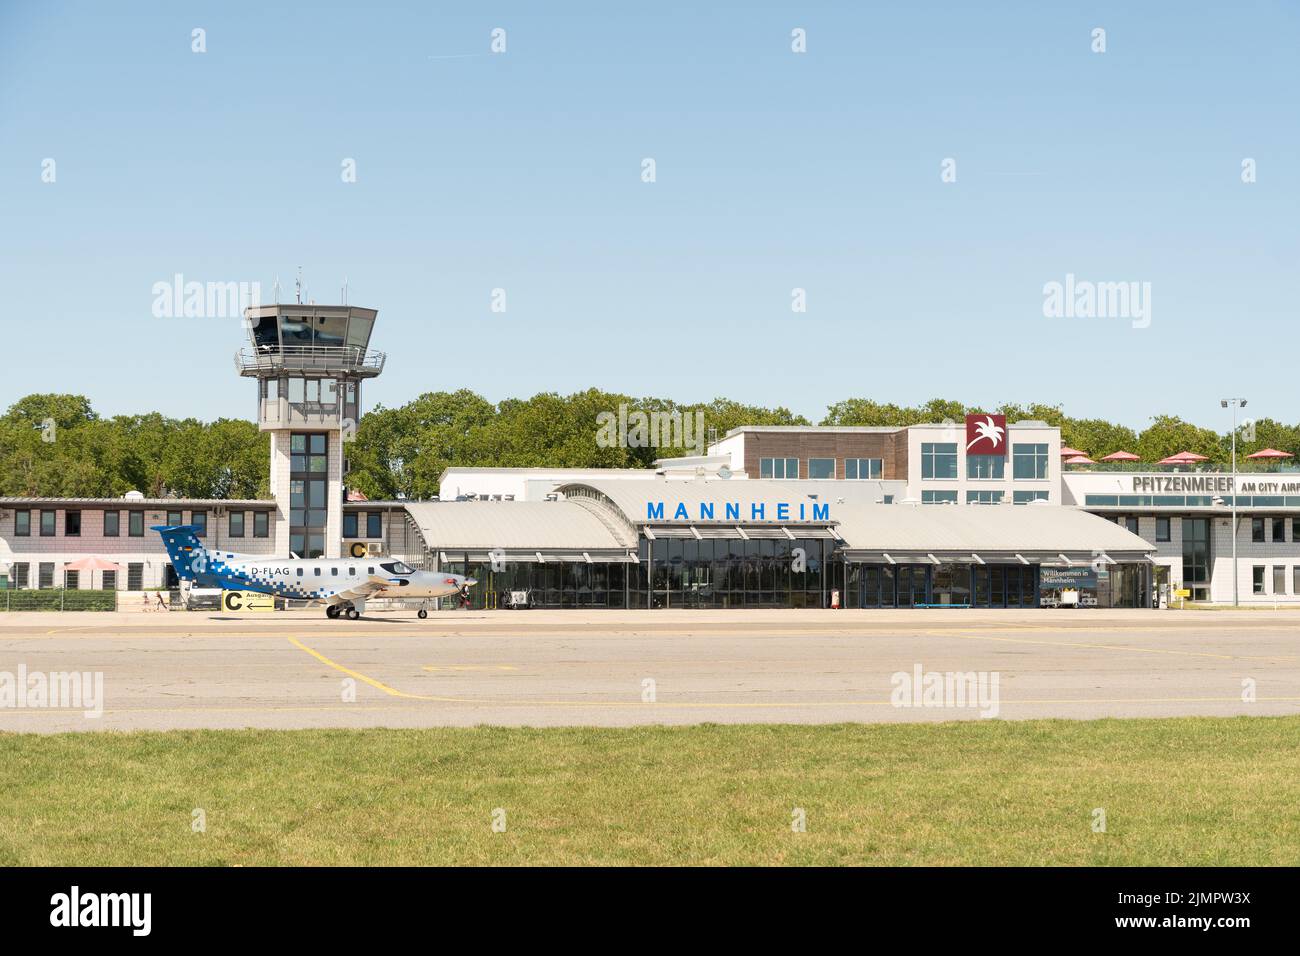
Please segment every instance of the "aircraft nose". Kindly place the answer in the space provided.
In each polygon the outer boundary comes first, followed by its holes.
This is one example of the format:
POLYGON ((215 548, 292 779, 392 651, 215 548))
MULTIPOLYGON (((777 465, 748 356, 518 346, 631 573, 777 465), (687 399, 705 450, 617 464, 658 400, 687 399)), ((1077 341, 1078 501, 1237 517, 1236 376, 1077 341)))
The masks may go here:
POLYGON ((468 587, 477 585, 477 580, 472 578, 466 578, 464 581, 464 586, 468 587))

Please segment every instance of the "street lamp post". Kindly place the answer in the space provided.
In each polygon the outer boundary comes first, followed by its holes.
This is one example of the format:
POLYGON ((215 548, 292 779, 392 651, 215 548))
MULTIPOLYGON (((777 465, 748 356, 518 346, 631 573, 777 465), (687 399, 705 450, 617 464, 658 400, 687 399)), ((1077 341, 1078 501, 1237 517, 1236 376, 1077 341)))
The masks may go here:
POLYGON ((1232 407, 1233 413, 1233 424, 1231 436, 1232 503, 1231 514, 1231 525, 1233 577, 1233 607, 1239 607, 1238 574, 1237 541, 1238 530, 1237 523, 1237 492, 1236 457, 1237 413, 1238 409, 1246 407, 1248 401, 1244 398, 1221 399, 1221 407, 1225 408, 1232 407))

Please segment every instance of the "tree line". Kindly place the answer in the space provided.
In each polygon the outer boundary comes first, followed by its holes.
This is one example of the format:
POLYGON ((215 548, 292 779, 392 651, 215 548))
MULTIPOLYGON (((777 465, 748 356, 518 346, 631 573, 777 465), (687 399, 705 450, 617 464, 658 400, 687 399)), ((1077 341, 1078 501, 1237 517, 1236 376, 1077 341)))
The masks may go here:
MULTIPOLYGON (((513 467, 650 467, 655 459, 691 453, 697 450, 597 440, 598 422, 625 407, 639 413, 702 416, 706 435, 719 438, 738 425, 808 425, 813 423, 783 407, 768 408, 718 398, 709 403, 681 404, 658 398, 639 398, 592 389, 568 395, 545 393, 493 403, 470 390, 426 393, 397 408, 378 406, 363 416, 345 452, 351 467, 346 483, 373 499, 428 498, 438 493, 438 476, 448 466, 513 467)), ((269 438, 251 421, 223 418, 212 422, 170 418, 157 413, 102 418, 83 395, 33 394, 14 402, 0 419, 0 495, 116 497, 135 489, 150 497, 264 498, 269 496, 269 438)), ((1064 443, 1097 459, 1122 448, 1150 463, 1186 449, 1226 463, 1231 436, 1166 415, 1155 416, 1141 432, 1100 419, 1071 418, 1057 405, 1004 405, 991 409, 938 398, 918 406, 884 404, 866 399, 848 399, 831 406, 819 424, 894 426, 962 420, 967 413, 1002 413, 1010 420, 1038 419, 1061 428, 1064 443)), ((1269 446, 1294 453, 1300 450, 1300 426, 1263 419, 1252 422, 1253 432, 1238 430, 1239 456, 1269 446)))

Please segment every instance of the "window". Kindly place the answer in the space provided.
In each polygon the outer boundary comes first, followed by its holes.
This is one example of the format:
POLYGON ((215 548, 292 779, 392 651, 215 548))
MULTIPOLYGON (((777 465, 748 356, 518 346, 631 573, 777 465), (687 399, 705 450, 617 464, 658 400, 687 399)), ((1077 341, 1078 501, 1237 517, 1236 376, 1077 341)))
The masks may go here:
POLYGON ((366 536, 369 538, 383 538, 382 525, 382 514, 379 512, 370 512, 367 516, 367 531, 366 536))
POLYGON ((143 563, 128 563, 128 578, 127 589, 130 591, 139 591, 143 590, 143 563))
POLYGON ((205 537, 207 529, 207 515, 206 511, 193 511, 191 514, 191 523, 195 528, 195 535, 198 537, 205 537))
POLYGON ((992 491, 987 490, 985 491, 967 491, 966 496, 966 500, 968 504, 998 504, 1002 502, 1004 494, 1002 490, 992 491))
POLYGON ((81 534, 81 510, 69 510, 65 512, 65 536, 75 536, 79 537, 81 534))
POLYGON ((1205 585, 1209 583, 1210 577, 1210 537, 1209 518, 1183 518, 1182 523, 1182 545, 1183 567, 1182 578, 1184 587, 1194 584, 1205 585))
POLYGON ((256 538, 265 538, 269 536, 269 512, 260 511, 254 513, 254 525, 253 536, 256 538))
POLYGON ((1284 595, 1286 592, 1285 584, 1286 570, 1285 566, 1273 566, 1272 571, 1273 583, 1272 581, 1273 593, 1276 595, 1284 595))
POLYGON ((15 512, 15 536, 30 536, 31 530, 31 514, 30 510, 19 510, 15 512))
POLYGON ((333 566, 335 567, 331 567, 331 576, 338 576, 339 570, 337 566, 333 566))
POLYGON ((835 459, 831 458, 810 458, 808 461, 808 478, 817 480, 834 479, 835 475, 835 459))
POLYGON ((302 577, 304 573, 304 569, 301 567, 296 568, 296 574, 298 577, 302 577))
POLYGON ((103 514, 103 535, 107 537, 116 537, 120 535, 120 511, 105 511, 103 514))
POLYGON ((314 568, 314 576, 321 576, 323 570, 318 566, 314 568))
POLYGON ((40 513, 40 536, 54 536, 56 532, 56 520, 57 512, 52 510, 42 510, 40 513))
POLYGON ((29 563, 25 562, 18 562, 13 564, 12 568, 13 578, 15 588, 27 588, 29 584, 29 563))
POLYGON ((291 550, 303 558, 317 558, 323 556, 327 509, 328 442, 325 433, 293 433, 290 437, 290 534, 291 550))
POLYGON ((75 570, 68 570, 64 572, 64 588, 72 590, 79 590, 79 572, 75 570))
POLYGON ((921 449, 922 479, 952 479, 957 477, 957 443, 922 443, 921 449))
POLYGON ((1013 491, 1013 504, 1027 504, 1037 501, 1045 501, 1049 500, 1049 493, 1046 491, 1013 491))
POLYGON ((245 537, 245 526, 246 516, 244 511, 233 511, 229 513, 228 532, 228 537, 234 537, 241 538, 245 537))
POLYGON ((1285 542, 1286 538, 1286 530, 1285 532, 1286 519, 1282 517, 1274 517, 1272 520, 1272 540, 1275 542, 1285 542))
POLYGON ((922 504, 956 503, 958 499, 956 490, 947 491, 925 490, 922 493, 922 504))
POLYGON ((968 455, 967 460, 967 478, 972 479, 1003 479, 1005 475, 1005 456, 997 455, 968 455))
POLYGON ((1130 532, 1134 534, 1139 534, 1139 519, 1136 517, 1126 517, 1124 520, 1124 527, 1130 532))
POLYGON ((799 462, 797 458, 760 458, 760 477, 765 478, 783 480, 790 480, 797 479, 799 475, 799 462))
POLYGON ((1252 543, 1261 543, 1265 541, 1265 527, 1263 518, 1251 518, 1251 525, 1252 543))
POLYGON ((849 458, 845 459, 846 479, 857 480, 880 479, 883 474, 883 459, 873 458, 849 458))
POLYGON ((1292 567, 1292 594, 1300 594, 1300 565, 1292 567))
POLYGON ((1300 541, 1300 517, 1292 517, 1292 529, 1291 533, 1292 541, 1300 541))
POLYGON ((1257 594, 1265 594, 1265 566, 1254 566, 1252 569, 1252 593, 1257 594))
POLYGON ((1027 444, 1021 443, 1013 446, 1013 479, 1041 480, 1048 478, 1048 445, 1044 443, 1027 444))
POLYGON ((144 511, 131 511, 128 513, 129 521, 128 535, 132 537, 142 537, 144 533, 144 511))
POLYGON ((343 535, 344 538, 356 538, 358 527, 358 515, 354 512, 345 512, 342 517, 343 535))
POLYGON ((42 589, 51 588, 54 586, 54 564, 51 562, 41 562, 38 566, 38 587, 42 589))
POLYGON ((101 573, 101 590, 108 591, 115 591, 117 588, 117 570, 106 570, 101 573))
POLYGON ((348 567, 348 576, 355 577, 357 572, 355 567, 348 567))
POLYGON ((1156 542, 1167 542, 1171 541, 1171 525, 1169 517, 1156 517, 1156 542))
POLYGON ((166 524, 169 526, 180 526, 184 524, 183 516, 183 512, 178 510, 169 510, 167 513, 166 524))

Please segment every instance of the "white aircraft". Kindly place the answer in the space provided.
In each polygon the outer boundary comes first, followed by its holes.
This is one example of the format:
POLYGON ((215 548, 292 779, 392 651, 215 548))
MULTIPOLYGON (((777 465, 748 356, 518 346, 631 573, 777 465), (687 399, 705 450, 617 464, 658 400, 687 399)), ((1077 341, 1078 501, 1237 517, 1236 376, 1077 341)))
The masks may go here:
MULTIPOLYGON (((319 559, 277 558, 208 549, 197 536, 197 527, 190 525, 151 527, 161 535, 177 575, 197 587, 250 591, 325 604, 326 617, 356 620, 363 614, 367 600, 391 598, 429 600, 458 594, 467 599, 468 588, 477 584, 476 580, 452 573, 418 571, 394 559, 373 558, 319 559)), ((428 616, 423 607, 417 614, 422 619, 428 616)))

